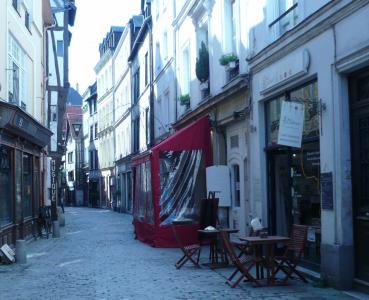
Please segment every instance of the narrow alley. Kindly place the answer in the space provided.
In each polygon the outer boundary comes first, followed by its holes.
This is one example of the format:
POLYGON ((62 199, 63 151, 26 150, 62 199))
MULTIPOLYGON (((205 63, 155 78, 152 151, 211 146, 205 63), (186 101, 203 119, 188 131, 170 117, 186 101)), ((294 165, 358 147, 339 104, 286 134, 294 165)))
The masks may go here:
MULTIPOLYGON (((66 208, 66 227, 62 228, 60 239, 40 239, 27 245, 27 264, 0 265, 0 299, 136 299, 272 299, 352 299, 336 290, 316 288, 311 284, 303 284, 291 279, 289 287, 253 288, 248 283, 242 283, 234 290, 225 284, 225 277, 231 273, 232 268, 212 270, 206 267, 198 269, 187 263, 181 270, 176 270, 174 264, 180 255, 179 249, 153 248, 133 238, 132 216, 116 213, 108 210, 85 208, 66 208)), ((205 248, 200 260, 205 263, 208 257, 205 248)))

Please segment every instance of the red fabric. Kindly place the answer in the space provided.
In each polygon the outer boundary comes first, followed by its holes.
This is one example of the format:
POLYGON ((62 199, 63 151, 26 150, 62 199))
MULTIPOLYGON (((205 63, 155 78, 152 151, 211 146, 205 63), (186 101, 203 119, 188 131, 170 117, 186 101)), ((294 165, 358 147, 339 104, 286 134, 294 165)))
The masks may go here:
MULTIPOLYGON (((132 165, 136 166, 146 160, 151 151, 151 174, 152 188, 154 207, 154 214, 155 224, 151 225, 135 220, 133 223, 135 227, 137 238, 142 241, 156 247, 172 247, 176 246, 176 242, 173 236, 170 226, 160 226, 160 196, 159 157, 160 151, 171 151, 191 150, 202 149, 205 157, 205 165, 209 167, 212 163, 212 155, 209 120, 207 116, 198 120, 186 127, 178 131, 152 148, 146 155, 142 155, 132 160, 132 165)), ((198 242, 197 235, 198 225, 187 225, 179 230, 180 239, 190 243, 198 242)))

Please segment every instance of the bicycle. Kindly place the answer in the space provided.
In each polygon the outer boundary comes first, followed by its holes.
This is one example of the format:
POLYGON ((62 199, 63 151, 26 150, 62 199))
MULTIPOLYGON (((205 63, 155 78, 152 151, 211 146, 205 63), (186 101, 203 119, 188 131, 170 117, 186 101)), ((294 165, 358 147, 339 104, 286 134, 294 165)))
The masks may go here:
POLYGON ((49 234, 51 234, 51 228, 52 224, 51 217, 51 207, 49 206, 43 206, 45 207, 40 207, 39 211, 39 215, 37 220, 38 226, 38 232, 40 237, 44 237, 44 235, 47 239, 49 238, 49 234))

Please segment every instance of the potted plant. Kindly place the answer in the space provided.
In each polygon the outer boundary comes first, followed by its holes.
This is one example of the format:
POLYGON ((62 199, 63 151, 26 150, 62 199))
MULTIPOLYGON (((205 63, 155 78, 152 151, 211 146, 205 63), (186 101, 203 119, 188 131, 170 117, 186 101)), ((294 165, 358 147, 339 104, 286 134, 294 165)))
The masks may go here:
POLYGON ((209 88, 209 55, 208 50, 204 42, 201 42, 201 46, 199 50, 198 58, 196 60, 196 74, 197 78, 200 82, 200 88, 201 90, 205 90, 209 88))
POLYGON ((219 60, 220 65, 225 66, 226 66, 230 69, 232 69, 236 67, 236 62, 238 61, 238 57, 232 53, 230 54, 226 54, 221 56, 219 60))
POLYGON ((179 97, 179 101, 181 105, 184 105, 188 107, 190 104, 190 95, 188 94, 183 94, 185 95, 182 95, 179 97))

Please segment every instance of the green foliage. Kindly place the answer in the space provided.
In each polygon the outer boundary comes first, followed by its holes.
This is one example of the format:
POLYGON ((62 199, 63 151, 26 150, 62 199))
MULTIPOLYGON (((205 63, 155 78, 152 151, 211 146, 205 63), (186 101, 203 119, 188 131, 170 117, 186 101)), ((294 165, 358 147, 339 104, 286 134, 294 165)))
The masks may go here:
POLYGON ((209 78, 209 55, 208 50, 204 42, 201 42, 201 46, 199 50, 198 58, 196 60, 196 75, 199 81, 202 83, 206 82, 209 78))
POLYGON ((227 54, 223 55, 219 58, 219 61, 220 65, 225 66, 230 62, 237 61, 238 59, 238 57, 232 53, 231 54, 227 54))
POLYGON ((181 95, 179 98, 179 101, 181 105, 189 105, 190 103, 190 95, 188 94, 183 94, 185 95, 181 95))

